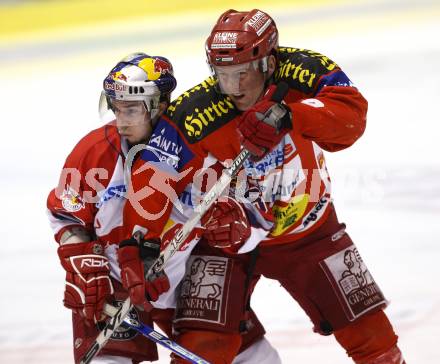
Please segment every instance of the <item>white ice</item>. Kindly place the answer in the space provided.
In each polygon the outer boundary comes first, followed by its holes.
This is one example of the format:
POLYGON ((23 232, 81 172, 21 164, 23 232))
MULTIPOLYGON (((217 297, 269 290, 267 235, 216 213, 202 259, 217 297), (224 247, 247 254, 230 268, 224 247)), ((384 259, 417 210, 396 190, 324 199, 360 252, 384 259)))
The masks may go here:
MULTIPOLYGON (((328 55, 341 66, 369 101, 368 128, 362 139, 349 150, 326 156, 333 182, 335 203, 341 220, 345 222, 365 261, 391 303, 387 311, 400 338, 400 345, 408 363, 439 364, 440 322, 440 243, 438 223, 440 215, 440 167, 438 147, 440 130, 439 104, 440 100, 440 5, 435 1, 397 3, 392 1, 376 1, 372 5, 323 8, 319 11, 286 9, 272 12, 279 25, 282 45, 312 49, 328 55)), ((170 23, 149 26, 137 33, 130 28, 119 35, 111 32, 94 37, 45 40, 37 44, 0 45, 1 185, 3 207, 0 211, 0 273, 2 296, 0 303, 0 363, 72 363, 70 313, 61 304, 64 278, 56 253, 56 247, 45 214, 45 200, 50 189, 55 186, 64 160, 77 141, 90 130, 100 125, 97 116, 97 104, 102 80, 110 68, 127 53, 140 50, 168 56, 174 63, 179 86, 175 95, 203 79, 209 73, 204 61, 203 42, 217 14, 212 14, 203 20, 193 20, 191 29, 170 23), (162 35, 158 30, 168 26, 172 30, 162 35)), ((332 337, 322 337, 312 332, 310 323, 297 304, 288 297, 278 283, 265 280, 259 283, 252 302, 268 332, 267 336, 280 353, 284 363, 311 363, 342 364, 351 362, 332 337)), ((168 361, 166 351, 160 350, 161 364, 168 361)))

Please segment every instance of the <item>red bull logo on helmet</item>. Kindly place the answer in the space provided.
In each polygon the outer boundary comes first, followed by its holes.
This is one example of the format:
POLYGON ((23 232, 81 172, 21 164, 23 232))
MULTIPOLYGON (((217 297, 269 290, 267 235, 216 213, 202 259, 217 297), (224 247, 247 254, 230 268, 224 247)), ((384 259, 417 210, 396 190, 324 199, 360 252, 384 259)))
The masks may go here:
POLYGON ((126 82, 127 81, 127 77, 120 71, 119 71, 112 73, 111 78, 112 76, 113 80, 121 80, 126 82))
POLYGON ((155 72, 159 72, 162 74, 166 73, 167 72, 171 72, 171 65, 167 62, 164 60, 159 58, 154 60, 154 66, 155 72))
MULTIPOLYGON (((149 81, 156 81, 162 75, 162 71, 161 64, 156 64, 158 60, 157 60, 153 58, 143 58, 138 64, 138 66, 144 70, 147 75, 149 81)), ((160 61, 161 62, 166 66, 166 62, 160 61)))
POLYGON ((125 92, 127 88, 125 85, 121 85, 112 81, 107 81, 107 79, 104 83, 104 89, 107 90, 123 92, 125 92))
POLYGON ((172 71, 172 66, 165 60, 158 58, 143 58, 137 65, 144 70, 147 74, 148 80, 154 81, 160 78, 162 74, 172 71))

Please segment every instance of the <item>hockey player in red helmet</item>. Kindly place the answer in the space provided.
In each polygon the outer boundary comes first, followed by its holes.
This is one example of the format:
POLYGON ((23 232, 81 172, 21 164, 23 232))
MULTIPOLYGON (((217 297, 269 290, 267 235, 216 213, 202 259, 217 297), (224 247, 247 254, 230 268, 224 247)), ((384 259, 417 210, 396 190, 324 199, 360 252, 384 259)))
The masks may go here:
MULTIPOLYGON (((254 9, 250 11, 227 10, 218 20, 206 42, 206 51, 212 75, 180 96, 172 103, 154 131, 149 143, 154 150, 144 162, 170 175, 166 185, 176 191, 183 209, 183 216, 189 216, 215 176, 237 156, 243 146, 253 154, 227 192, 202 218, 202 237, 192 252, 186 264, 186 272, 178 299, 174 324, 178 341, 213 364, 231 363, 242 341, 242 334, 252 327, 250 296, 260 276, 276 280, 298 303, 313 323, 313 330, 323 335, 333 335, 356 364, 403 364, 404 360, 397 344, 397 337, 384 311, 387 301, 346 230, 346 226, 338 220, 331 194, 331 184, 323 151, 335 152, 349 147, 361 137, 366 125, 367 102, 345 73, 333 60, 313 50, 278 46, 278 32, 274 20, 264 11, 254 9), (274 101, 273 97, 277 84, 287 84, 287 91, 282 102, 274 101), (185 176, 177 180, 172 176, 185 176)), ((154 221, 142 221, 149 231, 160 231, 169 218, 169 209, 154 221)), ((161 209, 170 201, 165 194, 158 191, 143 203, 161 209)), ((131 177, 140 186, 149 185, 150 180, 141 174, 131 177)), ((127 221, 136 224, 135 214, 127 211, 127 221)), ((268 297, 267 306, 278 309, 268 297)), ((181 358, 175 358, 174 363, 185 363, 181 358)))
MULTIPOLYGON (((335 151, 348 147, 363 134, 365 126, 367 104, 348 78, 337 65, 328 58, 316 52, 301 49, 278 47, 278 31, 272 18, 265 12, 255 9, 249 12, 228 11, 221 15, 206 42, 206 51, 208 60, 221 92, 228 95, 238 109, 244 111, 238 125, 242 145, 247 148, 258 158, 263 158, 290 134, 300 158, 307 159, 304 142, 309 142, 314 149, 318 166, 322 171, 323 156, 320 148, 335 151), (279 130, 264 122, 263 117, 275 104, 269 97, 272 85, 285 80, 291 88, 283 103, 289 121, 279 123, 283 126, 279 130)), ((289 222, 282 218, 283 227, 277 221, 271 235, 275 239, 286 234, 285 239, 271 249, 268 241, 267 250, 259 257, 263 262, 258 273, 277 279, 300 304, 315 324, 314 330, 326 335, 332 334, 357 364, 403 364, 403 358, 397 346, 397 338, 383 310, 386 304, 382 292, 370 303, 369 298, 361 299, 365 307, 356 312, 350 300, 374 286, 375 294, 380 291, 361 258, 355 246, 345 232, 345 226, 338 223, 332 203, 328 203, 328 214, 322 213, 324 202, 330 199, 329 190, 319 195, 309 213, 298 208, 294 221, 289 222), (357 285, 347 288, 340 280, 347 280, 347 276, 356 277, 357 285), (291 268, 291 272, 269 268, 270 262, 291 268), (304 269, 299 258, 307 256, 311 265, 304 269), (311 221, 315 222, 315 228, 304 234, 311 221), (296 233, 294 228, 285 228, 286 223, 300 226, 296 233), (354 261, 347 265, 346 255, 355 256, 354 261), (327 248, 325 239, 338 247, 327 248), (290 230, 292 236, 289 240, 286 233, 290 230)), ((299 194, 292 194, 293 198, 288 204, 275 202, 271 211, 288 213, 299 194)), ((216 231, 220 232, 220 228, 211 222, 214 227, 210 233, 211 245, 215 245, 216 231)), ((285 168, 286 172, 294 174, 295 170, 285 168)), ((323 190, 328 179, 323 177, 323 190)))
POLYGON ((230 97, 238 109, 244 111, 255 103, 263 94, 275 69, 278 43, 278 31, 274 21, 269 15, 259 10, 254 10, 250 12, 238 12, 234 10, 229 10, 222 15, 217 22, 206 42, 207 59, 212 72, 217 78, 220 91, 230 97))

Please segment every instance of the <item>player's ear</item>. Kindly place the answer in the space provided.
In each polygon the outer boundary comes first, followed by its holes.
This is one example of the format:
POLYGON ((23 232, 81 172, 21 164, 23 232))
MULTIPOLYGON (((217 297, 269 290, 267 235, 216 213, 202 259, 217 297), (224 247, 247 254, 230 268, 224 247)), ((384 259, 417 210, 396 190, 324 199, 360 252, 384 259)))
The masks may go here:
POLYGON ((167 101, 161 101, 159 104, 159 110, 158 115, 161 116, 166 110, 169 104, 167 101))
POLYGON ((276 67, 276 57, 272 54, 268 56, 267 64, 268 66, 268 78, 270 78, 274 72, 276 67))

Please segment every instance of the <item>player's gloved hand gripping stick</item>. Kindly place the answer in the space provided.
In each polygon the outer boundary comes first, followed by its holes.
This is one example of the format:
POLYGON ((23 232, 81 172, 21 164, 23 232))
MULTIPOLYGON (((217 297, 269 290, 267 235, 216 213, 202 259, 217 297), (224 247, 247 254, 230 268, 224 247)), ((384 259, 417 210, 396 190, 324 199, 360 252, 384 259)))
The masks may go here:
MULTIPOLYGON (((244 147, 228 168, 224 169, 219 179, 215 184, 204 196, 200 204, 196 207, 191 215, 182 228, 177 231, 175 236, 161 253, 155 262, 146 273, 146 277, 150 277, 150 275, 158 275, 163 270, 166 263, 175 252, 180 248, 202 217, 212 205, 217 200, 228 185, 241 168, 246 160, 253 154, 244 147)), ((263 122, 273 128, 276 128, 276 132, 283 132, 279 129, 292 129, 291 123, 286 128, 286 114, 290 111, 280 104, 288 90, 288 85, 283 82, 278 84, 271 97, 272 104, 267 109, 264 113, 257 115, 259 121, 263 122)), ((86 353, 80 363, 87 364, 93 359, 106 343, 114 332, 122 323, 132 308, 130 298, 127 298, 110 319, 104 328, 97 337, 92 345, 86 353)))
MULTIPOLYGON (((238 126, 241 137, 241 143, 245 149, 249 150, 252 155, 252 159, 256 160, 260 159, 272 149, 281 142, 282 138, 292 129, 292 114, 290 109, 286 104, 282 104, 278 99, 279 86, 271 85, 266 91, 263 98, 243 113, 241 120, 238 126)), ((287 88, 287 83, 286 86, 281 86, 287 88)))

